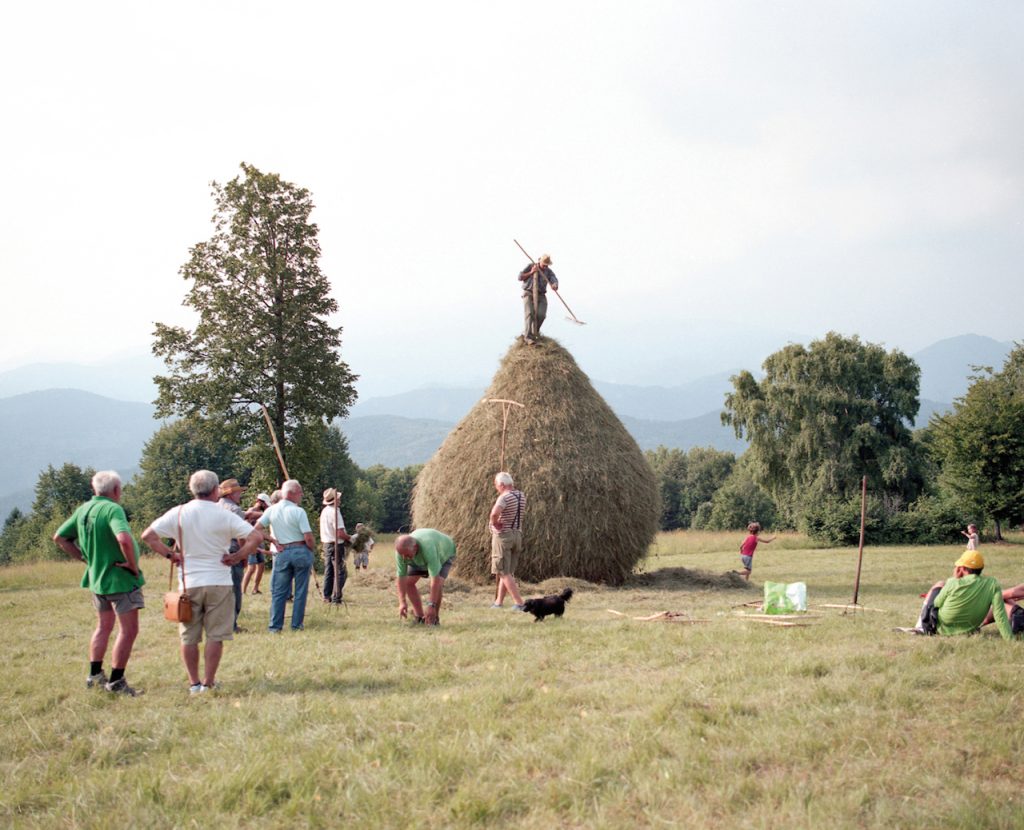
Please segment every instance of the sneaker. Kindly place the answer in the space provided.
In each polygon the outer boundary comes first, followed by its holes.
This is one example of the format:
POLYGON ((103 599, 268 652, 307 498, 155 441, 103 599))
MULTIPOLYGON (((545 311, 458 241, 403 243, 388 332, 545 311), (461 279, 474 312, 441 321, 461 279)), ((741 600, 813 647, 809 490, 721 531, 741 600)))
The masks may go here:
POLYGON ((104 686, 106 691, 116 694, 121 694, 132 697, 141 696, 145 691, 132 688, 128 685, 126 679, 122 678, 115 682, 107 682, 104 686))
POLYGON ((101 686, 105 686, 108 682, 108 677, 102 669, 99 673, 87 677, 86 684, 87 689, 101 686))
POLYGON ((490 607, 491 610, 495 609, 499 610, 503 609, 503 605, 496 603, 492 603, 490 607))
POLYGON ((214 691, 219 688, 218 684, 214 683, 207 684, 203 683, 205 684, 201 684, 200 691, 204 693, 214 691))
POLYGON ((511 606, 511 610, 521 612, 525 611, 525 605, 521 604, 514 604, 511 606))
POLYGON ((200 683, 196 683, 189 686, 189 694, 194 695, 198 694, 204 691, 205 687, 200 683))

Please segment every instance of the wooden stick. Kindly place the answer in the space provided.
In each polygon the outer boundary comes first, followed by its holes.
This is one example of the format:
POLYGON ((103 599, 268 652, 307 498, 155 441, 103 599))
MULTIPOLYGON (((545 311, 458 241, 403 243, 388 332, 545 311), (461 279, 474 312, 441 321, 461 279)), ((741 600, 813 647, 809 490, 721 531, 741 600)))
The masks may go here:
POLYGON ((485 402, 495 402, 503 404, 503 421, 501 447, 499 466, 500 470, 504 470, 504 462, 505 442, 508 418, 511 404, 521 408, 525 408, 524 404, 508 399, 485 399, 485 402))
POLYGON ((856 605, 858 600, 865 536, 866 504, 866 495, 867 479, 866 475, 862 477, 862 500, 859 542, 858 561, 852 604, 856 605))
POLYGON ((817 608, 849 609, 850 609, 885 613, 883 609, 867 607, 857 604, 819 604, 812 607, 817 608))
POLYGON ((272 441, 279 464, 286 480, 291 478, 286 467, 275 430, 272 423, 267 409, 264 404, 260 404, 272 441))

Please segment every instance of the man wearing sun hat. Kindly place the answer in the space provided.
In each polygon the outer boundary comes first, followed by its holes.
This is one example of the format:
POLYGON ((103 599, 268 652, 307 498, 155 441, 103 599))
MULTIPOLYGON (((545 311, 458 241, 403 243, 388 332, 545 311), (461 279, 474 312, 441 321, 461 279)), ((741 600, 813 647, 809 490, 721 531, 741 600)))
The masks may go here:
POLYGON ((338 604, 342 603, 343 591, 347 580, 346 555, 345 544, 352 538, 347 532, 340 508, 341 491, 334 488, 328 488, 323 495, 323 507, 320 517, 320 536, 324 551, 325 566, 323 588, 323 601, 338 604))
MULTIPOLYGON (((1012 627, 1005 604, 1007 599, 997 579, 982 575, 984 559, 978 550, 966 550, 955 563, 953 578, 936 583, 929 592, 918 623, 914 630, 919 633, 928 634, 953 635, 975 633, 984 623, 994 621, 1003 639, 1014 639, 1016 634, 1024 631, 1024 609, 1017 610, 1017 606, 1011 605, 1014 620, 1012 627)), ((1017 589, 1005 592, 1012 595, 1017 589)))
MULTIPOLYGON (((247 488, 241 486, 236 478, 230 478, 221 482, 219 506, 232 512, 244 520, 246 518, 245 511, 240 504, 242 495, 247 488)), ((231 565, 231 572, 235 605, 233 629, 235 633, 242 631, 238 624, 238 619, 242 606, 242 585, 246 564, 246 560, 231 565)), ((238 540, 233 538, 228 554, 233 555, 240 549, 238 540)))

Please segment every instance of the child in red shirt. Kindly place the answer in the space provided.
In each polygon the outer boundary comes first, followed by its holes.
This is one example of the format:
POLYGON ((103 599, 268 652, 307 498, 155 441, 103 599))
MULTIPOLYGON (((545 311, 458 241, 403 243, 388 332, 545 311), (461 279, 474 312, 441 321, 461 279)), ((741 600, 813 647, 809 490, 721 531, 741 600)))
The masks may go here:
POLYGON ((748 535, 742 544, 740 550, 740 557, 743 568, 744 578, 749 581, 752 568, 752 564, 753 556, 759 541, 766 543, 772 542, 775 537, 759 538, 759 534, 761 530, 760 524, 756 522, 752 522, 747 526, 748 535))

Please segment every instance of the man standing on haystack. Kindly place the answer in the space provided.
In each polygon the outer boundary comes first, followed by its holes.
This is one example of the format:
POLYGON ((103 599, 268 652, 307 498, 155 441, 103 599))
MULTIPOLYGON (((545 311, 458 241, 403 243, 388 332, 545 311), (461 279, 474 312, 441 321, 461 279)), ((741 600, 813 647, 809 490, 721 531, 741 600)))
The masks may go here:
POLYGON ((550 267, 552 260, 550 254, 543 254, 536 264, 532 263, 521 271, 518 278, 523 284, 523 294, 525 329, 523 337, 527 344, 534 344, 539 337, 540 328, 546 317, 547 306, 546 291, 549 284, 557 292, 559 282, 550 267))
POLYGON ((498 579, 497 596, 492 608, 502 608, 506 592, 513 600, 512 611, 523 611, 523 601, 518 591, 515 575, 516 564, 523 550, 522 520, 526 501, 525 495, 514 487, 513 477, 505 471, 495 474, 494 485, 498 495, 489 516, 489 525, 491 533, 491 571, 498 579))
POLYGON ((320 515, 320 536, 324 552, 325 566, 323 588, 323 601, 337 604, 341 604, 343 591, 347 579, 347 570, 345 560, 345 543, 351 541, 351 536, 347 534, 345 524, 340 511, 340 499, 341 491, 329 487, 323 494, 323 508, 320 515))

